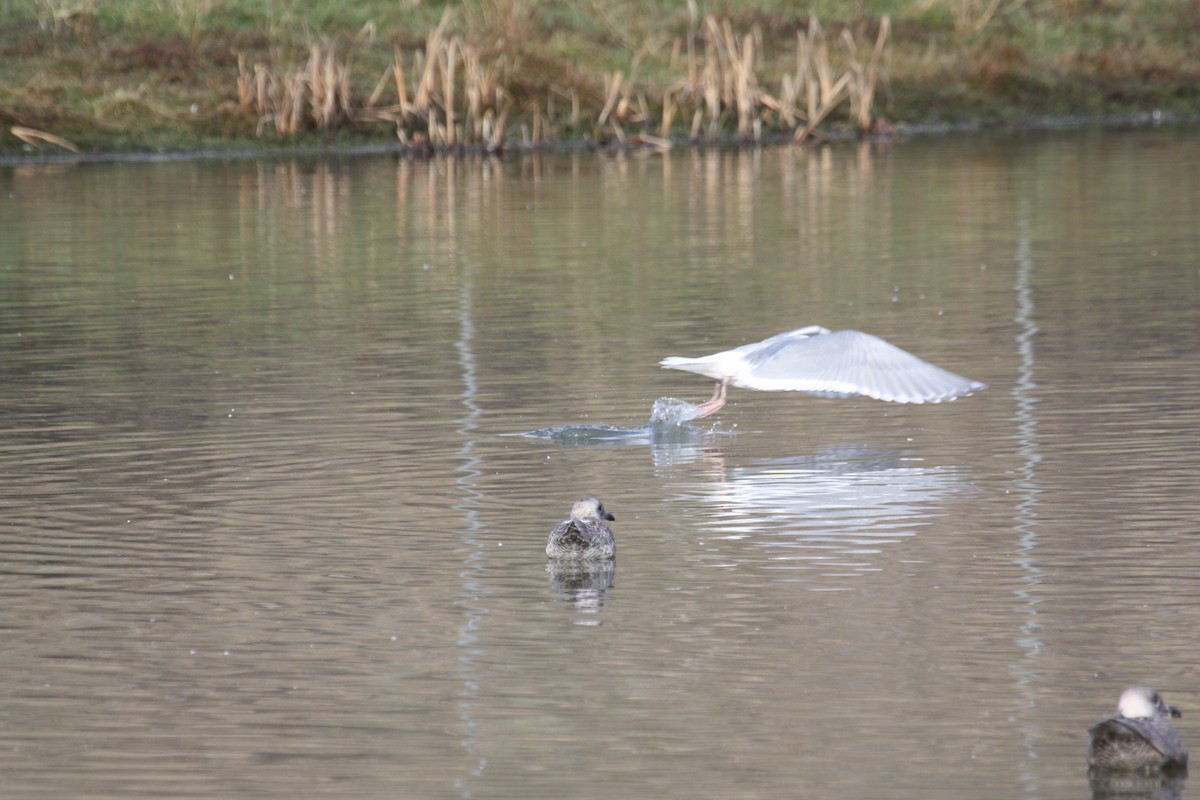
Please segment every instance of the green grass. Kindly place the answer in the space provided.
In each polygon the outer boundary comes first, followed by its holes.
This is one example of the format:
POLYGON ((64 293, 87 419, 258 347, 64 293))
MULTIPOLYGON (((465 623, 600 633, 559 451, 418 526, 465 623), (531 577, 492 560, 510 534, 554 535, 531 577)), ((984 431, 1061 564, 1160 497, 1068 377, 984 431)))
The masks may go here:
MULTIPOLYGON (((557 139, 611 135, 594 124, 604 104, 604 76, 640 65, 633 94, 649 111, 646 121, 622 120, 627 133, 658 133, 664 93, 686 74, 685 64, 671 61, 672 47, 694 30, 702 34, 705 15, 728 21, 737 35, 754 34, 762 46, 754 70, 760 88, 777 95, 782 76, 795 68, 796 39, 815 13, 826 32, 831 52, 840 57, 840 31, 848 28, 868 47, 884 14, 893 22, 873 111, 895 122, 998 122, 1058 115, 1124 113, 1157 109, 1187 115, 1200 113, 1200 0, 868 0, 818 0, 800 8, 789 0, 694 2, 694 17, 685 2, 622 0, 467 0, 461 3, 378 0, 0 0, 0 153, 21 153, 28 148, 8 132, 15 125, 66 137, 84 150, 165 150, 279 145, 282 137, 237 106, 238 58, 268 65, 277 76, 304 63, 309 42, 335 42, 348 63, 353 95, 361 105, 388 68, 398 47, 411 60, 448 5, 454 8, 448 29, 493 66, 508 97, 507 134, 510 140, 529 130, 536 113, 557 139), (572 96, 582 118, 570 119, 572 96)), ((304 143, 395 142, 395 123, 358 121, 327 131, 307 130, 286 140, 304 143)), ((826 128, 852 125, 845 105, 824 121, 826 128)), ((675 133, 686 133, 691 113, 677 116, 675 133)), ((729 132, 737 121, 724 112, 721 121, 729 132)), ((385 102, 396 101, 389 86, 385 102)))

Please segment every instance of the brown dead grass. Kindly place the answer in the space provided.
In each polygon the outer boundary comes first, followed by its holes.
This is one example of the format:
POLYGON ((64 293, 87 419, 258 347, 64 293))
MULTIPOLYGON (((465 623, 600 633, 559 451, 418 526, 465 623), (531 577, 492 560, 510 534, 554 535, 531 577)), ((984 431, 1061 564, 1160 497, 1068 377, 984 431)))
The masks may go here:
POLYGON ((448 10, 420 47, 407 51, 397 46, 392 62, 364 97, 354 92, 352 48, 329 41, 311 43, 303 63, 279 68, 240 57, 237 84, 240 113, 257 118, 258 131, 286 135, 382 122, 392 125, 400 142, 418 149, 448 149, 464 146, 499 151, 514 133, 507 123, 514 108, 525 119, 518 133, 527 144, 542 144, 562 130, 582 131, 598 142, 638 140, 665 146, 677 120, 686 125, 691 137, 714 140, 731 127, 742 141, 760 141, 766 131, 786 132, 803 141, 837 108, 847 104, 858 131, 872 129, 874 100, 889 39, 890 21, 885 17, 865 42, 846 27, 831 41, 815 17, 795 36, 793 65, 773 87, 762 82, 769 58, 761 29, 738 31, 730 21, 708 16, 673 41, 668 70, 676 73, 665 82, 645 80, 640 72, 643 54, 636 54, 628 71, 614 70, 595 78, 538 54, 513 58, 504 46, 512 39, 531 35, 529 19, 517 14, 506 15, 477 42, 451 32, 452 12, 448 10))

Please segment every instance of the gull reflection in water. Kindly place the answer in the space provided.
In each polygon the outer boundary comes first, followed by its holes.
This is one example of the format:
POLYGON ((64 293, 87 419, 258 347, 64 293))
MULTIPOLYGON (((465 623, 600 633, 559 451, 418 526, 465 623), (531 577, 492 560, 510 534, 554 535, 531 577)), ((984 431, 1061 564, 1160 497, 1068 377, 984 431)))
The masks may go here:
MULTIPOLYGON (((899 452, 888 452, 869 447, 836 447, 808 456, 760 460, 726 469, 722 480, 687 485, 677 501, 692 508, 709 510, 696 516, 705 540, 747 541, 768 552, 764 568, 789 573, 776 576, 781 580, 819 582, 822 589, 849 589, 845 584, 830 585, 827 579, 857 577, 883 569, 880 557, 885 548, 911 538, 940 513, 940 499, 961 485, 960 469, 949 467, 930 467, 899 452)), ((721 547, 721 557, 754 558, 761 561, 761 552, 749 553, 721 547)))
POLYGON ((1187 779, 1186 771, 1182 773, 1093 772, 1088 775, 1093 800, 1180 800, 1184 795, 1187 779))
POLYGON ((557 560, 553 559, 548 561, 546 568, 550 586, 559 592, 581 612, 590 613, 598 612, 604 603, 606 592, 613 587, 615 575, 616 559, 607 559, 595 561, 569 560, 557 560))

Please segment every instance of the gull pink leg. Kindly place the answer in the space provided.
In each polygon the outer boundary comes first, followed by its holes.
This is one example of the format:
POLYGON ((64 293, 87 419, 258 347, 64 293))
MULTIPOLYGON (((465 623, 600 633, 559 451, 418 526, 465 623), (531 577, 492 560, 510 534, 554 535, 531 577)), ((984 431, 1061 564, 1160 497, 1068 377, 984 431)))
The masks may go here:
POLYGON ((713 396, 707 401, 697 406, 702 412, 698 418, 706 417, 720 410, 726 404, 726 392, 730 379, 726 378, 717 383, 713 396))

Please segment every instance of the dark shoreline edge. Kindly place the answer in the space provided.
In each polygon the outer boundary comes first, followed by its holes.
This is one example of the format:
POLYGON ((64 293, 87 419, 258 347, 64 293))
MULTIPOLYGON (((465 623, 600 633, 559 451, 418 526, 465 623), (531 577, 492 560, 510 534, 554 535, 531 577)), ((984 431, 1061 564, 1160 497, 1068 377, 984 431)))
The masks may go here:
MULTIPOLYGON (((566 140, 535 144, 515 142, 506 145, 502 153, 487 152, 481 146, 418 151, 397 143, 338 145, 277 145, 154 152, 124 151, 107 151, 91 153, 39 153, 27 155, 0 155, 0 166, 120 162, 147 163, 200 160, 268 160, 354 157, 392 155, 421 160, 452 156, 501 159, 514 155, 559 154, 579 152, 614 153, 643 152, 668 152, 673 149, 687 150, 775 147, 793 145, 793 137, 781 132, 754 141, 744 141, 727 136, 713 142, 677 137, 669 140, 670 149, 632 135, 627 142, 598 143, 588 140, 566 140)), ((850 131, 823 132, 811 141, 795 146, 814 147, 825 143, 855 141, 886 143, 912 136, 929 136, 971 133, 1007 133, 1099 129, 1178 127, 1200 125, 1200 115, 1183 115, 1153 111, 1133 114, 1102 116, 1077 115, 1005 121, 907 125, 898 123, 894 133, 880 137, 861 137, 850 131)))

